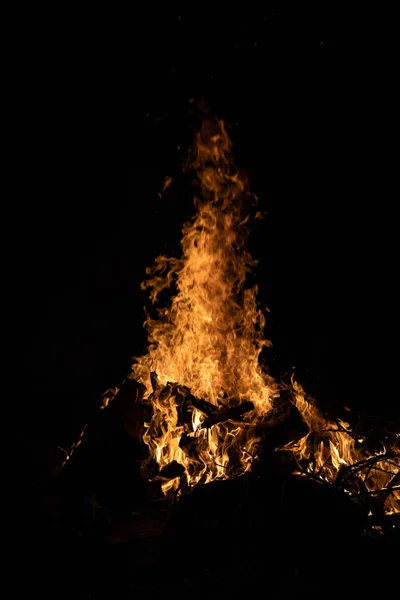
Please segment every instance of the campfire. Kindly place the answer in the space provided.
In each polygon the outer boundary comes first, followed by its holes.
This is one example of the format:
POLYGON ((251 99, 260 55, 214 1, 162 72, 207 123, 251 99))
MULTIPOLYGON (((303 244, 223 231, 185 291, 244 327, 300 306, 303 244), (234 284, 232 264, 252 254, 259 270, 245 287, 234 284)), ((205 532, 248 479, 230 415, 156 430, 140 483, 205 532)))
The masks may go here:
MULTIPOLYGON (((247 241, 253 220, 263 217, 245 176, 236 168, 226 127, 222 121, 207 119, 198 131, 186 168, 196 176, 195 216, 183 226, 181 258, 158 256, 142 286, 152 301, 144 323, 149 337, 146 352, 134 359, 127 379, 104 394, 99 410, 70 449, 49 453, 45 477, 35 483, 51 535, 62 536, 58 548, 71 572, 84 573, 87 590, 102 590, 105 581, 114 595, 116 581, 128 580, 129 588, 148 597, 149 592, 171 598, 178 592, 193 597, 206 586, 220 598, 235 594, 240 586, 244 593, 271 583, 279 598, 308 597, 313 585, 316 597, 326 593, 326 565, 337 569, 339 555, 342 578, 354 581, 341 597, 369 597, 369 573, 395 572, 394 562, 400 504, 400 432, 397 425, 381 419, 357 416, 343 406, 344 420, 325 414, 294 374, 273 378, 269 373, 265 358, 271 345, 264 332, 269 324, 257 301, 257 288, 247 283, 256 263, 248 251, 247 241), (362 577, 354 575, 355 558, 362 566, 362 577), (121 559, 130 563, 121 575, 121 559)), ((174 183, 167 177, 163 188, 174 183)))
POLYGON ((369 441, 368 428, 326 418, 296 379, 277 381, 268 375, 261 359, 263 348, 271 345, 264 333, 266 318, 257 305, 257 287, 246 286, 246 276, 257 265, 245 246, 252 220, 263 216, 257 209, 257 199, 249 190, 247 178, 234 165, 230 139, 223 121, 206 120, 197 134, 188 165, 197 174, 198 194, 195 200, 196 214, 183 228, 181 259, 159 256, 152 267, 147 269, 148 278, 142 283, 156 309, 156 316, 147 316, 145 323, 149 341, 147 351, 133 362, 131 373, 123 385, 105 393, 103 407, 123 396, 131 411, 131 426, 147 445, 149 455, 142 461, 141 472, 147 481, 159 482, 163 495, 178 497, 202 484, 239 477, 258 468, 268 448, 287 465, 290 461, 292 474, 312 479, 336 488, 349 496, 369 515, 377 517, 400 512, 400 461, 399 432, 385 427, 378 445, 369 441))

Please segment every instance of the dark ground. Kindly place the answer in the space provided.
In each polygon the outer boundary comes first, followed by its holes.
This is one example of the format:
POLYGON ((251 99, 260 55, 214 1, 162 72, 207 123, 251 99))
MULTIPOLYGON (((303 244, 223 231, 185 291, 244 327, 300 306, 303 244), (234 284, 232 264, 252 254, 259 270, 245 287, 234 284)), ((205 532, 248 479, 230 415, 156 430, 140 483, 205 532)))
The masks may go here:
POLYGON ((396 344, 399 326, 396 302, 397 250, 396 190, 391 188, 395 161, 392 154, 395 96, 392 50, 374 38, 354 39, 316 27, 312 33, 296 26, 296 17, 267 10, 247 17, 211 18, 207 16, 138 20, 126 45, 112 26, 65 25, 63 20, 31 30, 15 51, 18 65, 13 90, 15 109, 15 149, 19 165, 13 197, 15 229, 11 250, 11 287, 15 292, 13 319, 18 347, 14 355, 15 406, 19 416, 18 443, 33 439, 67 446, 98 407, 99 397, 108 387, 120 383, 129 369, 130 357, 142 353, 146 338, 142 328, 144 297, 139 287, 146 268, 159 253, 179 253, 180 226, 192 213, 192 202, 184 190, 178 167, 192 134, 194 117, 189 112, 189 98, 206 98, 216 115, 230 122, 237 164, 248 171, 252 187, 268 217, 256 226, 249 245, 260 262, 255 277, 260 289, 260 300, 271 308, 266 334, 275 344, 267 357, 273 375, 290 371, 294 365, 300 379, 328 410, 346 403, 353 411, 377 414, 399 421, 396 344), (166 175, 172 175, 178 183, 160 200, 157 194, 166 175))

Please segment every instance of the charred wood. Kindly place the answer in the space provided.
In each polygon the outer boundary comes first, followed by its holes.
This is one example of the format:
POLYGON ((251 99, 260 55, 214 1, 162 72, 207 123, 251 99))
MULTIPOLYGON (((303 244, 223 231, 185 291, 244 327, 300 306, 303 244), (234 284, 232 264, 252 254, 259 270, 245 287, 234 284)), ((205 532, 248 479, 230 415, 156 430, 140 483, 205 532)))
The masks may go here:
POLYGON ((250 401, 246 401, 246 402, 230 408, 218 412, 205 419, 201 427, 202 429, 209 428, 216 424, 224 422, 230 420, 235 420, 239 419, 242 415, 253 410, 255 405, 250 401))
POLYGON ((296 441, 300 439, 309 432, 308 428, 295 405, 293 404, 290 392, 285 392, 275 399, 269 413, 263 418, 262 422, 255 426, 255 434, 262 437, 264 445, 273 448, 281 447, 291 441, 296 441))
POLYGON ((159 477, 166 479, 173 479, 180 476, 184 474, 185 468, 181 464, 174 460, 170 463, 162 468, 158 473, 159 477))
POLYGON ((193 460, 195 460, 200 463, 201 462, 198 455, 198 446, 199 438, 190 436, 186 433, 183 433, 179 442, 179 446, 184 452, 187 456, 193 460))

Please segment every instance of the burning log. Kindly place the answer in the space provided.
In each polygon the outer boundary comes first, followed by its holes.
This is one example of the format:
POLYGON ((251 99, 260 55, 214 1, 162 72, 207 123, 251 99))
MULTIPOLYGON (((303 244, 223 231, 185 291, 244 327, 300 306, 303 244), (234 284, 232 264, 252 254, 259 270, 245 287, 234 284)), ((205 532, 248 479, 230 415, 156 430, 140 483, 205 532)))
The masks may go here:
POLYGON ((198 437, 193 437, 185 433, 181 437, 179 443, 179 447, 184 451, 186 455, 190 457, 191 459, 199 461, 197 444, 198 445, 198 437))
POLYGON ((279 397, 274 400, 271 411, 263 418, 262 422, 255 425, 255 433, 257 437, 261 436, 266 443, 272 448, 276 448, 284 446, 287 442, 298 440, 309 432, 308 428, 293 402, 291 392, 288 390, 281 393, 279 397))
MULTIPOLYGON (((151 405, 156 397, 162 403, 167 405, 172 399, 176 406, 178 417, 177 426, 184 426, 186 430, 193 432, 193 412, 195 409, 199 411, 208 418, 219 414, 218 409, 212 404, 203 399, 195 397, 187 387, 173 382, 169 382, 164 386, 160 386, 155 374, 153 373, 151 379, 153 392, 146 401, 147 408, 151 409, 151 405)), ((148 417, 146 420, 149 421, 148 417)))
POLYGON ((191 403, 194 407, 206 415, 211 416, 216 410, 215 406, 208 402, 203 399, 196 398, 193 394, 189 393, 188 397, 187 398, 191 403))
POLYGON ((153 391, 154 392, 156 392, 159 387, 159 383, 157 375, 157 373, 153 371, 150 374, 150 379, 153 391))
POLYGON ((216 413, 216 407, 203 399, 196 398, 187 387, 174 384, 175 401, 177 402, 178 410, 178 425, 186 425, 190 431, 193 431, 192 415, 195 408, 208 417, 216 413))
POLYGON ((219 412, 215 413, 204 420, 201 426, 202 429, 209 428, 216 424, 224 422, 230 420, 235 420, 240 418, 244 414, 253 410, 254 410, 254 404, 250 401, 246 401, 246 402, 219 412))
POLYGON ((183 466, 176 461, 172 461, 172 462, 165 466, 159 471, 158 476, 167 479, 173 479, 179 477, 183 474, 185 470, 183 466))

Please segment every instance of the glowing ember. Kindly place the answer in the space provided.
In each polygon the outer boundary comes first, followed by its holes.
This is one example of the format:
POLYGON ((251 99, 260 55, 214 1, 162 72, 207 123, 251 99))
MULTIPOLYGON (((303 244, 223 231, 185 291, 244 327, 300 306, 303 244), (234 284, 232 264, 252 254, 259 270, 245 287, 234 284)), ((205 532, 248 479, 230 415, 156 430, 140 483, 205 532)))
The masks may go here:
MULTIPOLYGON (((134 361, 131 376, 146 387, 144 401, 152 406, 152 416, 143 438, 160 470, 175 461, 184 468, 186 483, 190 486, 236 475, 250 469, 260 440, 257 425, 261 424, 271 410, 273 400, 279 399, 283 387, 264 372, 258 359, 264 346, 269 344, 263 333, 265 319, 256 302, 257 287, 246 288, 246 275, 256 264, 246 249, 250 206, 257 200, 248 191, 247 181, 235 167, 231 153, 231 143, 223 123, 212 121, 204 124, 195 141, 192 161, 201 185, 201 197, 195 200, 197 212, 194 218, 183 226, 182 259, 158 257, 153 267, 146 270, 149 277, 141 286, 149 291, 152 302, 157 304, 161 291, 171 289, 172 300, 168 308, 159 307, 157 320, 148 318, 145 324, 149 341, 147 353, 134 361), (218 410, 228 409, 228 418, 222 422, 207 420, 207 402, 218 410), (229 410, 236 406, 239 412, 246 401, 246 413, 238 419, 229 410), (182 417, 183 406, 191 416, 189 420, 182 417)), ((341 476, 345 492, 352 493, 354 474, 350 467, 364 460, 357 470, 357 481, 362 481, 367 495, 388 486, 399 471, 399 459, 394 447, 377 462, 367 462, 371 458, 354 436, 346 423, 333 423, 326 421, 298 383, 292 381, 292 400, 311 431, 298 442, 286 445, 298 461, 300 470, 330 482, 341 476)), ((399 485, 394 485, 388 490, 385 506, 386 511, 398 512, 400 508, 399 485)), ((166 480, 163 486, 164 492, 181 484, 182 476, 166 480)))

